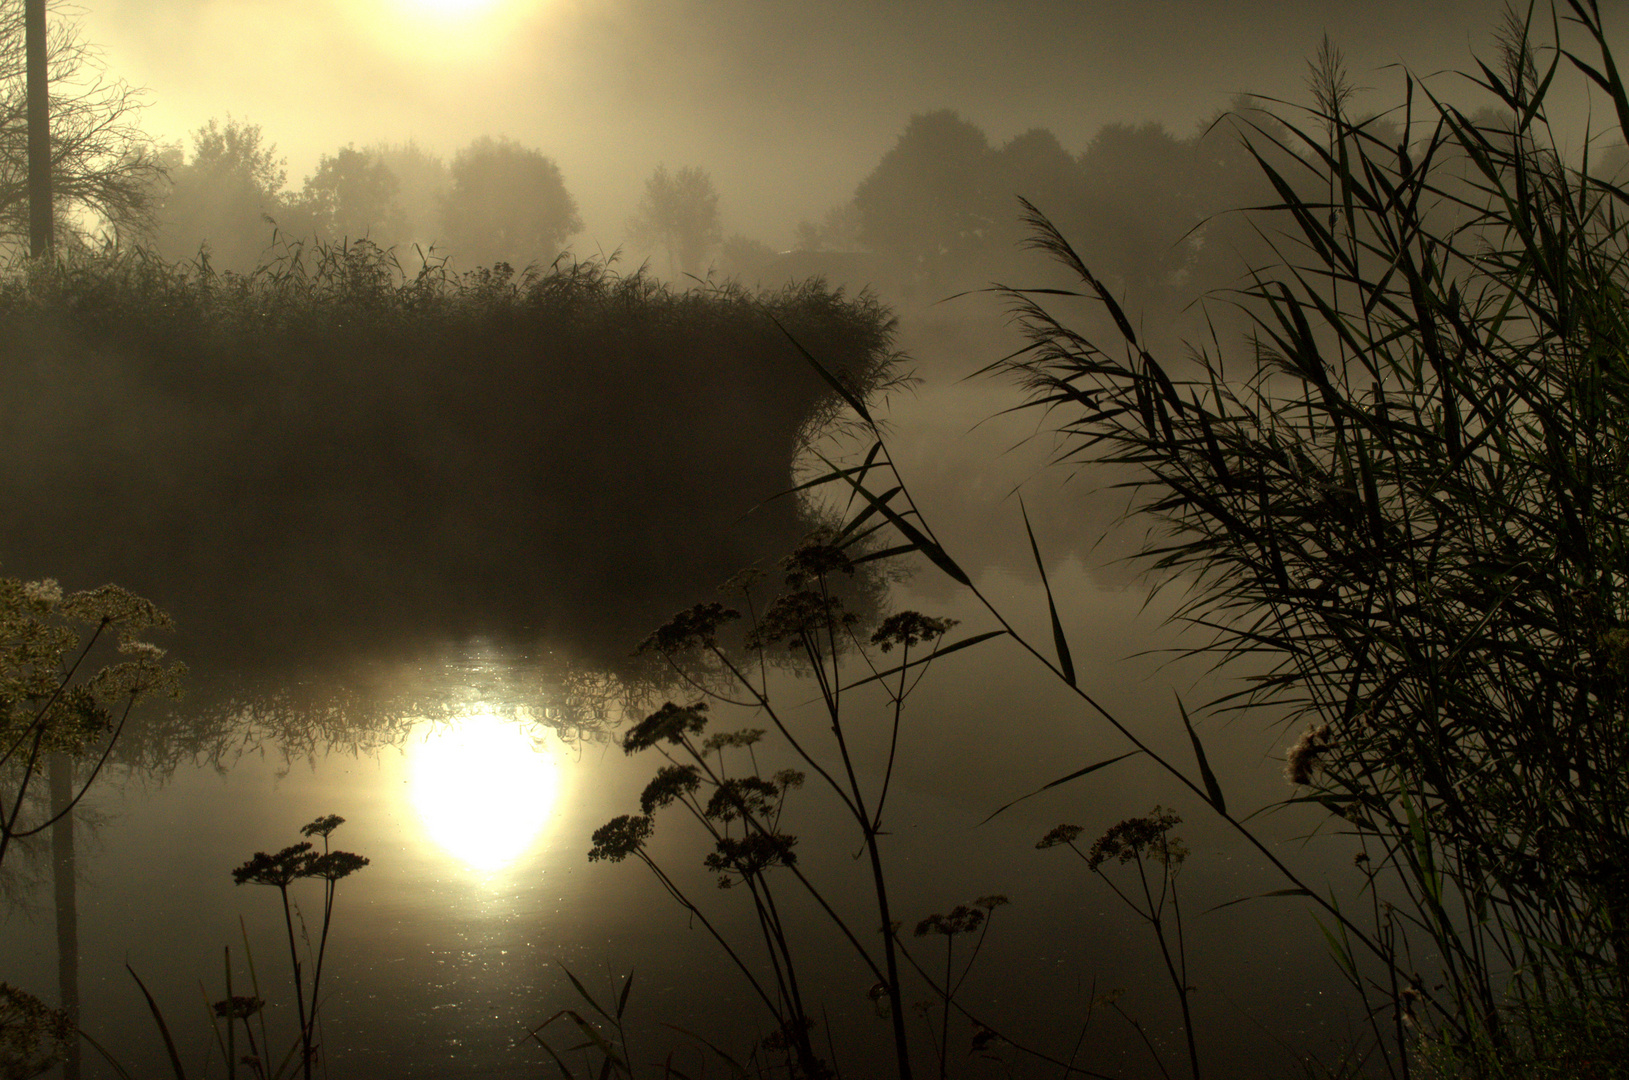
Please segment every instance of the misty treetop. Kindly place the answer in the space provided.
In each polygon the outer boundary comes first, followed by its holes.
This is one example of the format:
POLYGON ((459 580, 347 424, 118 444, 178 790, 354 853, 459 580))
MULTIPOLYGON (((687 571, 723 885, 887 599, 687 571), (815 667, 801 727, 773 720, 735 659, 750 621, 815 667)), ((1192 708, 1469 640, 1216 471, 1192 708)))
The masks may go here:
POLYGON ((212 119, 192 133, 190 156, 179 145, 166 148, 159 159, 164 173, 149 180, 153 226, 137 239, 169 262, 194 260, 212 270, 248 273, 274 257, 278 241, 318 241, 330 245, 365 239, 382 249, 417 249, 453 260, 463 271, 507 261, 512 266, 549 265, 584 225, 558 165, 542 152, 506 138, 477 137, 449 161, 415 144, 346 145, 323 157, 296 191, 289 188, 285 161, 257 124, 230 117, 212 119))

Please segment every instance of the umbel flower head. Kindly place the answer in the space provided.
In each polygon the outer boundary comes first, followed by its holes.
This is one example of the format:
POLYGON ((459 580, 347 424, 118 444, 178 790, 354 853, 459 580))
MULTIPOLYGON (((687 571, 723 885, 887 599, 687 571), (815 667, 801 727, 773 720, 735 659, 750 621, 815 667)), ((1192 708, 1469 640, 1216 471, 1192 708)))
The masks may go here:
POLYGON ((668 805, 677 799, 693 793, 701 783, 698 769, 692 765, 670 765, 661 768, 653 779, 648 783, 641 796, 640 802, 643 813, 648 816, 658 809, 668 805))
POLYGON ((919 643, 936 641, 957 624, 957 620, 948 618, 932 618, 915 611, 902 611, 889 616, 871 636, 871 643, 880 647, 882 652, 887 653, 896 645, 909 648, 919 643))
POLYGON ((661 741, 679 745, 689 735, 698 734, 705 728, 707 707, 706 702, 697 702, 693 705, 681 707, 670 701, 626 733, 623 740, 625 753, 630 754, 652 747, 661 741))
POLYGON ((851 576, 856 572, 853 563, 841 548, 832 543, 833 535, 829 530, 816 530, 782 561, 788 588, 801 589, 839 573, 851 576))
POLYGON ((595 831, 592 836, 593 846, 588 855, 590 861, 604 860, 618 862, 637 851, 653 831, 654 823, 650 816, 621 815, 595 831))
POLYGON ((265 1007, 265 1001, 258 997, 233 995, 232 997, 213 1003, 213 1011, 218 1018, 244 1020, 260 1012, 265 1007))
POLYGON ((637 649, 637 653, 656 652, 667 654, 680 653, 698 646, 711 648, 716 645, 718 628, 724 624, 740 617, 740 613, 717 602, 698 604, 687 610, 676 614, 671 620, 648 637, 637 649))
POLYGON ((948 937, 974 932, 985 922, 986 912, 981 907, 958 904, 947 914, 935 914, 921 920, 915 928, 915 936, 922 937, 932 933, 937 933, 948 937))
POLYGON ((758 625, 747 635, 746 644, 749 649, 761 649, 783 641, 794 650, 803 644, 805 637, 828 631, 834 627, 852 625, 859 617, 843 610, 843 604, 838 597, 807 588, 777 598, 764 613, 758 625))
POLYGON ((1167 837, 1168 831, 1182 820, 1179 815, 1157 806, 1146 816, 1127 819, 1113 826, 1094 843, 1087 858, 1088 868, 1095 870, 1110 857, 1125 863, 1144 855, 1173 867, 1180 864, 1187 854, 1186 848, 1176 839, 1167 837))
POLYGON ((319 818, 302 827, 300 831, 302 835, 308 838, 319 835, 326 839, 339 825, 344 823, 345 819, 337 815, 328 815, 319 818))
POLYGON ((707 868, 719 874, 718 882, 719 888, 731 888, 737 875, 744 879, 756 876, 773 866, 791 866, 796 864, 796 853, 792 850, 798 841, 795 836, 779 833, 753 832, 739 838, 724 836, 716 841, 714 852, 706 856, 704 862, 707 868))
POLYGON ((1060 824, 1051 830, 1035 845, 1037 849, 1044 849, 1060 845, 1073 845, 1073 841, 1085 830, 1081 826, 1070 824, 1060 824))
POLYGON ((306 876, 306 871, 314 859, 313 846, 310 842, 303 841, 287 847, 274 854, 259 852, 232 872, 235 884, 252 883, 270 885, 285 888, 297 878, 306 876))

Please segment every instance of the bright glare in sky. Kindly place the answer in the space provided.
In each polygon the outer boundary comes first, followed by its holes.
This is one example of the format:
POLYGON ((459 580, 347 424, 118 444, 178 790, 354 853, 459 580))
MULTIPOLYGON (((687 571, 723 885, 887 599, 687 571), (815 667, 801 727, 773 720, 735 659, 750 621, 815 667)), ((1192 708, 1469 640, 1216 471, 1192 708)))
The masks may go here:
POLYGON ((521 856, 541 834, 552 812, 558 788, 558 766, 550 754, 534 748, 530 734, 517 722, 481 712, 438 730, 410 747, 409 795, 431 839, 455 859, 478 871, 495 872, 521 856))
POLYGON ((493 7, 497 0, 408 0, 416 8, 442 16, 451 17, 476 14, 493 7))

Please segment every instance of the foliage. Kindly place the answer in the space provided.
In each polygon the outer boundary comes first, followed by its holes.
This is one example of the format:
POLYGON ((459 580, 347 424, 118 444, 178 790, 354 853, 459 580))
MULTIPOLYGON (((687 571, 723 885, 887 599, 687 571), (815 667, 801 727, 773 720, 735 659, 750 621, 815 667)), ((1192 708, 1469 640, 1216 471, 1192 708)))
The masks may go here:
POLYGON ((442 267, 405 275, 388 252, 360 244, 291 246, 252 276, 216 273, 134 255, 69 261, 0 282, 0 328, 9 344, 0 397, 0 487, 8 501, 38 508, 8 526, 8 566, 124 581, 163 598, 193 635, 188 654, 272 662, 343 641, 348 654, 484 633, 515 642, 569 627, 573 643, 614 664, 626 657, 625 625, 653 622, 743 565, 792 544, 807 528, 790 500, 752 509, 784 487, 802 441, 841 406, 816 376, 786 377, 796 353, 779 324, 834 358, 844 386, 869 394, 898 380, 890 314, 874 302, 811 287, 758 294, 736 287, 678 292, 604 262, 564 263, 516 276, 505 267, 460 277, 442 267), (104 493, 94 500, 43 497, 51 491, 104 493), (79 537, 59 567, 60 537, 79 537), (83 452, 91 436, 105 452, 83 452))
POLYGON ((685 166, 672 173, 660 164, 648 179, 637 212, 628 222, 628 235, 638 249, 651 250, 659 246, 667 252, 670 277, 700 275, 707 256, 722 240, 717 194, 710 175, 700 167, 685 166))
POLYGON ((389 242, 405 233, 405 217, 396 200, 402 184, 379 154, 346 146, 333 155, 323 155, 315 172, 302 183, 301 206, 311 219, 313 234, 332 240, 361 239, 389 242))
POLYGON ((64 1012, 48 1007, 36 997, 6 983, 0 981, 0 1078, 7 1080, 28 1080, 45 1072, 62 1060, 75 1033, 73 1024, 64 1012))
MULTIPOLYGON (((1112 345, 1063 321, 1056 290, 1006 290, 1032 345, 991 367, 1020 377, 1065 437, 1064 462, 1130 468, 1133 516, 1162 526, 1147 554, 1158 581, 1184 590, 1181 616, 1209 632, 1196 651, 1222 666, 1246 661, 1244 689, 1211 702, 1216 711, 1253 710, 1302 732, 1286 756, 1294 793, 1281 802, 1318 808, 1361 849, 1352 863, 1371 910, 1361 917, 1310 887, 1231 810, 1186 707, 1178 706, 1195 767, 1173 763, 1080 688, 1050 589, 1051 650, 1026 642, 931 534, 877 438, 859 467, 836 467, 811 482, 854 494, 860 521, 881 516, 901 543, 974 592, 1005 630, 1131 744, 1130 754, 1082 767, 1048 788, 1141 754, 1201 800, 1287 878, 1275 895, 1302 895, 1318 908, 1335 960, 1365 1008, 1373 1044, 1390 1075, 1583 1075, 1607 1066, 1624 1044, 1629 989, 1625 887, 1624 655, 1625 443, 1625 192, 1562 160, 1545 103, 1557 73, 1572 67, 1609 94, 1621 129, 1629 130, 1629 103, 1594 2, 1567 0, 1585 50, 1560 39, 1541 54, 1528 21, 1512 13, 1501 30, 1499 61, 1481 65, 1475 81, 1503 103, 1498 123, 1481 123, 1412 81, 1394 120, 1352 119, 1337 54, 1328 49, 1314 65, 1311 123, 1239 117, 1248 152, 1276 192, 1285 227, 1237 301, 1257 328, 1247 376, 1200 351, 1192 378, 1155 358, 1107 284, 1045 215, 1028 207, 1034 244, 1075 275, 1077 295, 1107 314, 1112 345)), ((1140 859, 1158 822, 1107 836, 1098 856, 1140 859)), ((1071 843, 1073 826, 1048 838, 1071 843)))
POLYGON ((482 136, 457 153, 450 167, 451 186, 441 201, 441 216, 448 250, 464 267, 473 268, 505 262, 518 266, 553 262, 569 236, 583 229, 574 198, 568 193, 558 165, 540 152, 509 140, 482 136))
POLYGON ((8 780, 0 791, 0 865, 13 843, 42 832, 81 800, 112 751, 135 703, 145 695, 176 692, 185 665, 164 662, 164 650, 143 638, 149 630, 170 629, 170 618, 149 602, 113 585, 66 595, 54 580, 28 582, 0 577, 0 766, 8 780), (97 759, 77 794, 45 822, 23 823, 28 790, 40 773, 49 754, 58 752, 97 759), (85 661, 93 654, 107 662, 92 671, 85 661))
POLYGON ((856 190, 853 201, 858 221, 858 239, 874 250, 888 252, 901 261, 906 272, 932 289, 941 288, 952 268, 980 260, 984 236, 998 219, 1010 218, 1008 201, 990 185, 989 148, 985 133, 949 109, 913 116, 898 140, 856 190))
MULTIPOLYGON (((697 604, 648 637, 640 651, 658 654, 705 697, 688 707, 669 702, 627 731, 622 742, 628 754, 654 749, 666 760, 641 795, 641 815, 621 815, 596 832, 590 860, 637 857, 718 942, 774 1018, 774 1032, 764 1048, 780 1047, 797 1076, 825 1076, 830 1070, 810 1040, 818 1010, 798 978, 798 952, 778 889, 788 876, 819 906, 876 981, 875 999, 887 999, 899 1075, 911 1075, 902 993, 901 952, 889 903, 881 839, 906 699, 939 653, 960 648, 942 641, 955 622, 905 611, 889 617, 867 638, 842 598, 856 565, 830 534, 816 533, 782 562, 785 590, 764 604, 752 575, 737 579, 741 605, 749 612, 739 647, 721 638, 726 627, 742 619, 741 612, 718 603, 697 604), (799 864, 798 837, 782 828, 789 795, 812 773, 835 798, 859 834, 875 899, 874 924, 885 928, 880 951, 837 910, 799 864), (703 863, 720 888, 747 892, 771 963, 768 977, 757 971, 648 851, 657 810, 681 806, 713 846, 703 863), (887 689, 890 733, 880 782, 869 791, 860 783, 851 704, 845 711, 844 658, 859 654, 871 677, 887 689), (822 718, 833 739, 824 751, 795 733, 792 714, 769 693, 768 667, 789 648, 819 688, 822 718), (759 761, 757 747, 767 732, 762 727, 704 735, 709 714, 707 700, 750 707, 770 725, 801 766, 770 771, 759 761), (899 665, 879 670, 868 651, 884 652, 899 648, 899 665)), ((947 966, 946 1010, 954 993, 947 966)))
MULTIPOLYGON (((302 1075, 309 1080, 320 1047, 316 1041, 321 1000, 319 991, 338 881, 367 866, 371 860, 353 853, 329 849, 328 837, 345 820, 337 815, 327 815, 301 827, 302 836, 322 838, 323 850, 319 854, 309 839, 289 846, 273 854, 259 852, 233 871, 233 882, 269 885, 278 888, 282 903, 299 1019, 299 1059, 302 1075), (308 1008, 302 965, 296 943, 288 887, 300 879, 323 881, 322 921, 311 979, 308 1008)), ((216 1015, 227 1020, 229 1028, 241 1021, 253 1049, 254 1043, 249 1024, 250 1017, 261 1013, 262 1045, 269 1048, 258 998, 241 999, 232 995, 229 983, 226 999, 214 1006, 216 1015)), ((267 1061, 255 1060, 257 1076, 270 1077, 267 1061)))
MULTIPOLYGON (((1060 823, 1035 844, 1038 849, 1066 846, 1092 871, 1103 878, 1115 895, 1153 928, 1168 977, 1177 995, 1182 1017, 1191 1078, 1199 1080, 1201 1068, 1190 1004, 1187 955, 1177 884, 1178 873, 1188 853, 1187 847, 1169 833, 1182 819, 1175 813, 1156 805, 1147 815, 1123 820, 1110 828, 1084 854, 1074 842, 1083 831, 1080 826, 1060 823), (1112 860, 1137 867, 1137 887, 1128 893, 1103 871, 1104 863, 1112 860), (1157 865, 1158 887, 1149 882, 1149 864, 1157 865), (1169 937, 1167 931, 1166 906, 1172 911, 1169 937)), ((1168 1075, 1151 1043, 1149 1047, 1163 1074, 1168 1075)))

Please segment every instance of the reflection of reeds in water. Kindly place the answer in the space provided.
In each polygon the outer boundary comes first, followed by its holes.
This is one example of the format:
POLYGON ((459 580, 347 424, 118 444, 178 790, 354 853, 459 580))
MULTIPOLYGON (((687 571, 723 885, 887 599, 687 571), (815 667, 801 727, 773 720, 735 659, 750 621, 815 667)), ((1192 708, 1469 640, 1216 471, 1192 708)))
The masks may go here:
POLYGON ((180 767, 206 764, 225 772, 244 755, 273 752, 289 765, 333 753, 365 757, 403 744, 412 733, 452 726, 475 714, 500 717, 572 745, 604 743, 659 691, 648 666, 627 665, 618 673, 494 650, 436 656, 412 665, 365 665, 301 676, 289 673, 227 678, 193 677, 184 701, 150 708, 123 736, 114 759, 133 772, 160 777, 180 767))

